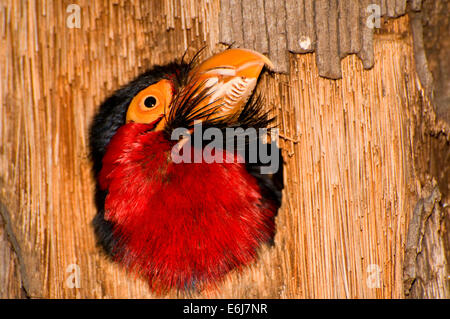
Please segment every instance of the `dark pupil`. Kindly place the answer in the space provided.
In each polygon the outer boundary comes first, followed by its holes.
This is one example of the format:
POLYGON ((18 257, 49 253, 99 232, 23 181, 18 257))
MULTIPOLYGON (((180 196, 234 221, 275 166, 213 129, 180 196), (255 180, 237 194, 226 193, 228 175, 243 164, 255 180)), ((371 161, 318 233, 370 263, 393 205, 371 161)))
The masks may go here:
POLYGON ((152 96, 148 96, 150 97, 146 97, 145 101, 144 99, 144 104, 147 108, 151 108, 155 106, 157 101, 156 102, 156 98, 152 96))

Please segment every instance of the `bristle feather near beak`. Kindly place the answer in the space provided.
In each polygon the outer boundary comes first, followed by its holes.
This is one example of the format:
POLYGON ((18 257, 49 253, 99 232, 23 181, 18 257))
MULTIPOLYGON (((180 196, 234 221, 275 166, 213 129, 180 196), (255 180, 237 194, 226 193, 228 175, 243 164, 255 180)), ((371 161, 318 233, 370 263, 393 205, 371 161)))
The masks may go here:
MULTIPOLYGON (((230 49, 213 56, 192 69, 189 73, 187 83, 178 95, 182 98, 176 98, 172 104, 169 118, 181 120, 183 117, 184 127, 190 126, 193 123, 187 123, 188 119, 192 120, 205 121, 212 123, 225 122, 232 126, 234 125, 246 106, 255 89, 258 79, 264 67, 273 68, 273 65, 269 59, 261 54, 254 51, 243 49, 230 49), (195 98, 195 103, 190 102, 195 98)), ((176 127, 168 120, 168 129, 176 127)))

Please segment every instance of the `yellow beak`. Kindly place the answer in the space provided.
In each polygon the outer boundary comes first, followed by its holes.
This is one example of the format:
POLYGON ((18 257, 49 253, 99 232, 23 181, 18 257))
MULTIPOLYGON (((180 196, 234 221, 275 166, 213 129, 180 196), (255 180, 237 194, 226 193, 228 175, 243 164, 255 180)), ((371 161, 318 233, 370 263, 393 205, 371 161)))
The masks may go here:
POLYGON ((244 49, 228 49, 206 60, 191 71, 186 89, 188 93, 196 89, 205 93, 207 97, 196 107, 196 110, 205 107, 215 112, 207 117, 208 119, 221 118, 233 118, 238 117, 247 101, 251 95, 256 85, 259 76, 264 66, 273 69, 273 64, 267 57, 255 51, 244 49))

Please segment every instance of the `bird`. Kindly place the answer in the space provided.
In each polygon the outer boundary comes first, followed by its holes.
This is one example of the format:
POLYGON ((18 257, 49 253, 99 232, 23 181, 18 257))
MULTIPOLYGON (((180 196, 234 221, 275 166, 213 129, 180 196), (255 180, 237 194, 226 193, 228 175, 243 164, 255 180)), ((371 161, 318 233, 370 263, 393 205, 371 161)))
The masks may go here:
MULTIPOLYGON (((273 68, 272 62, 264 55, 248 49, 229 48, 199 62, 200 51, 187 63, 184 57, 167 64, 153 66, 107 97, 99 107, 91 123, 89 135, 90 152, 96 185, 95 200, 97 211, 92 223, 97 241, 112 261, 119 263, 129 272, 146 279, 153 291, 160 292, 171 290, 198 290, 219 283, 229 272, 242 270, 257 259, 259 249, 263 244, 274 245, 275 219, 282 202, 283 174, 281 149, 277 146, 272 151, 282 165, 276 172, 262 173, 261 169, 264 165, 260 160, 248 161, 249 145, 256 141, 247 136, 243 152, 218 147, 209 153, 218 161, 179 162, 174 159, 175 150, 183 149, 183 155, 203 154, 207 146, 192 144, 189 135, 201 126, 204 131, 210 127, 225 134, 218 138, 224 142, 230 139, 225 133, 231 128, 262 129, 270 127, 275 119, 269 116, 264 97, 255 90, 263 73, 273 68), (182 128, 188 135, 173 139, 173 132, 182 128)), ((257 146, 269 148, 276 144, 257 136, 257 146)))

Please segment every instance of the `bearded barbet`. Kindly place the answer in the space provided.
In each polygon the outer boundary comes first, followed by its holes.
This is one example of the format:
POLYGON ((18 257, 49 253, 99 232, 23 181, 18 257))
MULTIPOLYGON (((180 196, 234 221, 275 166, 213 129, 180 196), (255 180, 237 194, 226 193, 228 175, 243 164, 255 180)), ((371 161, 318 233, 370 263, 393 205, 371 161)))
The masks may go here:
POLYGON ((259 247, 265 243, 273 244, 275 229, 275 217, 280 206, 283 184, 281 151, 273 141, 264 141, 258 133, 256 140, 257 149, 266 148, 267 153, 280 163, 276 171, 262 172, 265 165, 259 158, 251 160, 250 145, 255 145, 255 139, 245 132, 251 128, 258 130, 267 128, 273 121, 264 105, 264 99, 254 92, 261 74, 272 66, 270 60, 261 54, 247 49, 228 49, 200 63, 197 55, 189 62, 180 61, 161 66, 155 66, 112 94, 99 108, 90 129, 90 145, 94 172, 97 183, 96 196, 97 213, 93 221, 95 232, 99 243, 113 260, 120 263, 128 270, 148 280, 151 288, 157 291, 172 289, 184 290, 197 289, 216 283, 232 270, 239 270, 256 259, 259 247), (198 126, 205 132, 213 127, 215 134, 200 134, 201 144, 192 143, 198 126), (207 140, 211 142, 211 135, 218 135, 219 146, 208 149, 207 140), (241 133, 231 136, 234 148, 223 147, 229 140, 229 128, 241 133), (240 134, 245 138, 243 150, 235 146, 240 134), (173 138, 174 132, 181 127, 187 134, 173 138))

